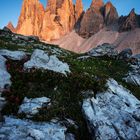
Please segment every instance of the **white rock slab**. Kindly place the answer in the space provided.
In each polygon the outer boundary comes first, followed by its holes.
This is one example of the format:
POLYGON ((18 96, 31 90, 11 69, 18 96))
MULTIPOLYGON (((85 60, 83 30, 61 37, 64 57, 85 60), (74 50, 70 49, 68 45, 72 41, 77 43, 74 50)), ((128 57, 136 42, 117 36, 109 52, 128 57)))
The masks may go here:
POLYGON ((6 59, 2 56, 0 54, 0 91, 4 91, 3 90, 6 84, 7 85, 11 85, 11 81, 10 80, 11 76, 10 75, 7 71, 6 66, 6 59))
POLYGON ((16 60, 21 60, 25 58, 26 57, 26 53, 22 51, 10 51, 5 49, 1 49, 3 50, 0 50, 0 55, 8 57, 9 59, 16 60))
POLYGON ((38 113, 39 109, 43 107, 44 105, 48 105, 50 103, 50 99, 45 97, 37 98, 29 99, 25 97, 23 101, 23 102, 19 108, 19 109, 18 113, 24 113, 28 116, 32 116, 38 113))
POLYGON ((124 140, 140 139, 140 101, 135 97, 126 89, 120 85, 115 81, 113 79, 109 79, 107 83, 108 89, 106 92, 97 94, 95 98, 93 97, 94 98, 85 99, 82 106, 85 117, 91 133, 93 137, 97 140, 107 140, 112 139, 110 140, 115 140, 126 139, 124 140))
POLYGON ((70 73, 69 65, 68 64, 61 61, 54 55, 49 56, 47 53, 42 50, 36 49, 33 53, 31 57, 30 61, 29 61, 24 64, 24 68, 26 69, 37 68, 41 69, 39 68, 51 70, 55 72, 58 72, 63 74, 70 73))
POLYGON ((0 140, 65 140, 65 133, 67 129, 66 128, 66 127, 59 125, 61 124, 55 123, 36 123, 31 121, 18 119, 10 117, 5 117, 5 123, 3 123, 0 127, 0 140))

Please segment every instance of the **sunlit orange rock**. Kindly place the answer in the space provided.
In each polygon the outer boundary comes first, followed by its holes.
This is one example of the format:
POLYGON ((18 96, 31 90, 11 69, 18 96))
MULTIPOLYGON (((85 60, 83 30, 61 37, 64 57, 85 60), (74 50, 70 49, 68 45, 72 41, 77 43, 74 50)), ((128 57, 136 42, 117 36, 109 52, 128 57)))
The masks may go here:
POLYGON ((24 0, 23 3, 21 13, 19 18, 18 23, 16 30, 16 32, 24 35, 34 35, 39 36, 42 28, 42 23, 45 12, 45 11, 42 4, 38 1, 40 0, 24 0))
POLYGON ((7 26, 5 26, 13 32, 16 32, 16 30, 12 23, 13 22, 9 22, 7 26))

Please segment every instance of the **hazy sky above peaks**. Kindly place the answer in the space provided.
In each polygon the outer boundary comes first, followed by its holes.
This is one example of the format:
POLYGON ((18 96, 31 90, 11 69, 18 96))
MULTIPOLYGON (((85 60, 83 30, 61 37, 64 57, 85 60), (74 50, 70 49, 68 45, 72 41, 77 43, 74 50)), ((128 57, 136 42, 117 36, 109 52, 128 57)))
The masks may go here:
MULTIPOLYGON (((14 25, 15 26, 16 26, 18 18, 19 17, 22 4, 22 1, 24 0, 0 0, 0 28, 3 28, 10 20, 14 25)), ((132 8, 135 8, 136 13, 140 14, 140 0, 110 0, 111 1, 116 8, 120 16, 121 15, 126 15, 130 12, 132 8)), ((92 0, 82 0, 83 2, 84 8, 87 9, 90 5, 92 0)), ((46 7, 47 0, 40 0, 42 4, 46 7)), ((105 4, 109 0, 104 0, 105 4)), ((76 1, 74 0, 73 0, 74 2, 76 1)))

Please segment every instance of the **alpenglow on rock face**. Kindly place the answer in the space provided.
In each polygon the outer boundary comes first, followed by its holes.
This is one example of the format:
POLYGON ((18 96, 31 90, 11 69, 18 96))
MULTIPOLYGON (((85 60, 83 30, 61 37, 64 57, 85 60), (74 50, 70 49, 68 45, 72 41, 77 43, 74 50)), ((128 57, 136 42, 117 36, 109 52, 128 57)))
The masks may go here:
POLYGON ((16 32, 24 35, 32 35, 39 36, 39 35, 41 31, 43 18, 45 11, 42 4, 38 1, 40 0, 24 0, 22 6, 21 12, 18 23, 16 30, 16 32))
POLYGON ((106 92, 97 94, 95 98, 93 97, 94 98, 85 99, 83 103, 83 112, 87 121, 90 131, 94 138, 98 140, 122 140, 120 139, 129 140, 136 140, 140 139, 140 101, 130 93, 131 92, 124 88, 111 78, 107 83, 108 89, 106 92))
POLYGON ((16 29, 13 29, 12 24, 8 25, 7 27, 11 30, 17 33, 25 35, 31 35, 38 36, 40 39, 48 41, 59 39, 63 36, 69 33, 73 30, 75 30, 83 37, 89 37, 94 34, 98 32, 102 27, 103 29, 104 22, 108 23, 110 24, 114 22, 114 17, 116 20, 117 16, 117 12, 113 5, 109 6, 107 7, 109 7, 106 12, 105 19, 104 18, 104 12, 103 14, 104 9, 106 9, 102 0, 93 0, 89 9, 84 13, 83 7, 82 0, 76 0, 76 4, 73 4, 73 0, 48 0, 47 2, 47 6, 45 9, 43 6, 40 2, 39 0, 23 0, 23 3, 20 15, 16 29))
POLYGON ((13 25, 12 22, 9 22, 7 26, 7 28, 9 28, 12 32, 16 32, 16 30, 13 25))

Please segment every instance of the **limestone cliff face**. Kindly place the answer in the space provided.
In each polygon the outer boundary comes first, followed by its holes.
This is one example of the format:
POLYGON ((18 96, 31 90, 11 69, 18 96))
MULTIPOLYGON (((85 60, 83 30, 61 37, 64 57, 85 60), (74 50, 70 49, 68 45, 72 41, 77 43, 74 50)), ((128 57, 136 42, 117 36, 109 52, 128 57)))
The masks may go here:
POLYGON ((115 23, 118 18, 118 14, 116 9, 112 4, 111 2, 107 2, 105 6, 104 7, 104 16, 106 26, 107 25, 111 25, 109 24, 115 23))
POLYGON ((16 27, 17 33, 19 33, 25 35, 34 35, 39 36, 42 28, 42 23, 45 12, 45 11, 42 4, 38 1, 40 0, 24 0, 23 3, 21 12, 18 22, 17 29, 16 27))
POLYGON ((76 4, 74 6, 73 1, 74 0, 48 0, 46 10, 42 5, 39 0, 23 0, 23 3, 20 16, 18 22, 18 24, 16 28, 16 33, 17 33, 25 35, 32 35, 39 36, 39 38, 45 40, 49 41, 59 39, 70 32, 75 29, 78 33, 80 35, 85 38, 89 37, 97 32, 104 27, 105 23, 107 24, 111 24, 117 18, 117 14, 116 10, 113 6, 112 4, 108 3, 104 6, 104 4, 102 0, 92 0, 92 2, 90 7, 84 14, 82 0, 76 0, 76 4))
POLYGON ((82 37, 87 38, 96 33, 102 28, 103 28, 104 22, 103 16, 101 10, 102 9, 104 5, 102 1, 103 0, 93 0, 90 7, 86 12, 84 15, 82 20, 81 23, 79 32, 78 32, 82 37))
POLYGON ((53 40, 58 39, 62 36, 68 33, 72 30, 74 26, 76 21, 75 20, 75 13, 74 6, 72 0, 49 0, 47 6, 45 14, 43 21, 42 29, 41 34, 42 39, 53 40))
POLYGON ((76 0, 75 9, 75 18, 77 22, 81 17, 84 10, 83 11, 83 7, 82 0, 76 0))

